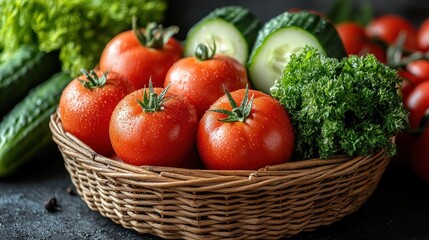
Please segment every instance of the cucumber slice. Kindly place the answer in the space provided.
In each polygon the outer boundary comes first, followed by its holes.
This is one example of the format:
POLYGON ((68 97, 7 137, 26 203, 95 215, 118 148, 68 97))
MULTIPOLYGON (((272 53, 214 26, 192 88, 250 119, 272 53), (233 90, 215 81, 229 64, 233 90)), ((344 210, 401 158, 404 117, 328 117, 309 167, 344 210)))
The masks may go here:
POLYGON ((278 77, 281 76, 286 65, 289 61, 291 55, 300 51, 306 46, 314 47, 323 54, 332 57, 341 58, 347 56, 344 47, 334 25, 318 15, 307 12, 284 12, 266 23, 258 33, 258 37, 252 50, 247 65, 250 80, 254 88, 269 94, 271 88, 278 77))
POLYGON ((188 33, 185 42, 184 56, 194 56, 195 50, 198 44, 203 43, 211 43, 214 39, 216 46, 216 53, 224 54, 233 58, 245 66, 247 62, 250 50, 257 36, 259 30, 262 26, 262 24, 256 16, 247 9, 239 6, 226 6, 214 10, 192 27, 188 33))

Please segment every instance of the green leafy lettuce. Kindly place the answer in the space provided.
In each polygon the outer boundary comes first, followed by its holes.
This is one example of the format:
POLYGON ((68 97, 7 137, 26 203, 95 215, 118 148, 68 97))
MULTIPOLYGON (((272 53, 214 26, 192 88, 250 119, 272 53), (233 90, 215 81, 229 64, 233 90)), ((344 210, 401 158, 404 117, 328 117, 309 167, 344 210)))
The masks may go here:
POLYGON ((28 43, 37 43, 40 50, 48 52, 59 51, 64 70, 69 71, 76 75, 83 68, 89 69, 95 67, 106 43, 117 34, 131 28, 131 20, 133 15, 137 16, 141 25, 145 24, 149 21, 163 22, 167 6, 167 0, 12 0, 0 0, 0 46, 2 52, 1 61, 6 61, 21 44, 28 43))
POLYGON ((396 71, 379 62, 372 54, 362 57, 353 56, 340 60, 324 56, 314 49, 307 47, 301 52, 292 56, 291 60, 285 68, 282 77, 276 80, 275 84, 271 89, 271 94, 280 101, 289 113, 296 132, 296 153, 298 158, 303 159, 317 158, 326 159, 335 155, 346 154, 352 156, 358 155, 365 156, 384 149, 388 156, 393 156, 396 152, 396 147, 392 141, 392 137, 407 126, 408 115, 403 106, 397 87, 400 80, 397 75, 396 71))

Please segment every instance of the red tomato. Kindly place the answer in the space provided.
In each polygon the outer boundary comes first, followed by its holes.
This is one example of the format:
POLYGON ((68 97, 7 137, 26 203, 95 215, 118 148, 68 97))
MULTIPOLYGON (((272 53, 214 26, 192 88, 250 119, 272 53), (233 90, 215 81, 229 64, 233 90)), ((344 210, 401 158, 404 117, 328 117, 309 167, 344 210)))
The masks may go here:
POLYGON ((400 86, 400 91, 402 98, 403 102, 405 102, 408 97, 414 89, 416 85, 415 85, 413 80, 412 79, 414 76, 408 72, 403 70, 399 70, 398 73, 398 74, 402 79, 401 88, 400 86))
POLYGON ((423 52, 429 51, 429 18, 427 18, 427 19, 423 21, 421 25, 419 27, 417 34, 417 41, 420 48, 420 50, 425 51, 423 52))
MULTIPOLYGON (((160 38, 153 41, 158 43, 155 47, 148 44, 154 42, 149 39, 145 40, 147 43, 145 43, 136 36, 135 31, 131 30, 119 34, 112 39, 105 47, 100 58, 99 67, 101 71, 111 70, 119 73, 123 75, 131 81, 136 90, 148 85, 150 79, 155 87, 163 87, 165 76, 168 70, 174 62, 180 59, 183 51, 181 44, 175 39, 170 37, 166 44, 161 43, 164 39, 160 38)), ((145 30, 149 31, 154 28, 148 26, 145 30)), ((162 28, 160 31, 164 31, 162 28)))
POLYGON ((404 102, 408 97, 417 85, 418 85, 422 82, 429 80, 429 61, 427 60, 415 60, 407 65, 405 70, 399 70, 398 73, 403 79, 402 85, 401 88, 401 92, 404 102))
MULTIPOLYGON (((294 147, 294 130, 290 121, 288 114, 278 101, 266 94, 255 90, 249 90, 248 96, 253 97, 253 103, 249 106, 249 102, 243 104, 247 109, 240 107, 236 107, 232 108, 231 104, 227 96, 223 96, 217 100, 203 116, 199 124, 197 141, 198 151, 203 162, 208 169, 247 170, 255 170, 265 166, 279 164, 287 162, 291 158, 294 147), (225 121, 226 113, 212 111, 215 110, 226 110, 232 112, 231 122, 225 121), (233 120, 237 117, 237 121, 233 120)), ((245 88, 231 92, 231 96, 238 105, 247 98, 245 88)))
POLYGON ((353 22, 344 22, 336 25, 336 27, 348 55, 354 55, 363 56, 367 54, 373 54, 381 63, 386 63, 386 53, 384 48, 371 40, 367 34, 364 28, 358 24, 353 22))
POLYGON ((109 131, 112 144, 117 155, 123 162, 134 165, 145 165, 168 166, 174 167, 182 164, 189 155, 195 144, 198 125, 198 120, 195 108, 183 97, 163 92, 163 88, 142 88, 126 96, 117 106, 112 114, 109 131), (146 91, 146 99, 144 96, 146 91))
POLYGON ((94 151, 105 156, 110 156, 113 152, 109 137, 109 123, 111 115, 118 102, 134 89, 127 79, 116 73, 110 71, 106 76, 99 70, 81 76, 70 82, 63 92, 60 99, 59 106, 59 110, 63 128, 67 132, 72 134, 91 147, 94 151), (90 80, 95 82, 91 84, 90 80))
POLYGON ((414 86, 418 85, 421 81, 422 83, 421 79, 420 79, 405 69, 399 69, 398 71, 398 75, 403 79, 405 79, 409 81, 414 86))
POLYGON ((359 54, 357 54, 363 56, 367 54, 372 54, 382 63, 386 63, 387 61, 386 53, 385 49, 378 44, 373 42, 367 42, 362 48, 359 54))
MULTIPOLYGON (((216 100, 224 94, 224 86, 227 90, 232 91, 246 87, 249 83, 245 67, 233 58, 223 55, 219 55, 204 57, 198 54, 198 49, 195 57, 189 57, 181 59, 174 64, 167 73, 164 86, 170 85, 169 91, 174 94, 181 95, 187 98, 191 104, 195 106, 199 119, 203 115, 216 100)), ((203 47, 201 45, 196 48, 203 47)), ((207 48, 202 48, 207 51, 207 48)))
POLYGON ((364 27, 363 27, 356 23, 352 22, 344 22, 336 25, 336 28, 344 45, 345 48, 348 55, 357 55, 361 53, 361 49, 369 42, 369 39, 365 31, 364 27))
POLYGON ((406 19, 401 16, 391 14, 393 15, 383 15, 376 18, 371 21, 366 28, 367 33, 370 37, 374 37, 379 38, 389 44, 395 43, 400 32, 404 32, 406 34, 406 38, 404 46, 410 50, 418 50, 419 48, 417 42, 417 31, 415 27, 406 19))
POLYGON ((428 80, 429 80, 429 60, 426 60, 422 59, 420 60, 416 60, 410 63, 406 66, 406 70, 415 77, 410 79, 413 80, 414 84, 417 85, 422 82, 428 80))
POLYGON ((423 181, 429 184, 429 129, 426 129, 422 134, 418 136, 411 149, 411 165, 414 171, 419 178, 423 181))
POLYGON ((411 128, 415 128, 419 127, 421 119, 422 119, 425 114, 426 110, 429 109, 429 81, 425 81, 416 86, 412 92, 409 95, 405 102, 405 106, 408 110, 410 112, 409 119, 410 124, 411 128))

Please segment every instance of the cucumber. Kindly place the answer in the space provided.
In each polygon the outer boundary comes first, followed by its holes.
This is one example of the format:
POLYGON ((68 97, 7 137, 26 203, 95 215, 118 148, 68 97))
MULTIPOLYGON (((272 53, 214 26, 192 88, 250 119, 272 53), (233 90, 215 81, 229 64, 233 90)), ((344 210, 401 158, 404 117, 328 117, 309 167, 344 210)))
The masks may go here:
POLYGON ((250 54, 247 66, 249 77, 253 87, 268 94, 276 79, 281 76, 286 65, 290 59, 291 55, 300 51, 306 46, 314 47, 323 54, 332 57, 339 58, 346 57, 346 52, 335 26, 321 16, 304 11, 300 12, 285 12, 273 18, 264 25, 259 32, 253 48, 250 54))
POLYGON ((72 79, 71 75, 61 72, 54 75, 49 79, 40 85, 31 90, 28 95, 11 110, 3 119, 0 123, 0 177, 8 176, 12 173, 37 153, 41 149, 49 144, 52 140, 52 135, 49 128, 49 119, 51 114, 56 110, 62 91, 72 79))
POLYGON ((0 65, 0 118, 3 116, 16 104, 27 95, 30 89, 36 86, 50 77, 55 73, 59 71, 60 67, 58 53, 54 52, 46 53, 38 50, 37 46, 33 45, 23 45, 17 50, 9 60, 0 65))
POLYGON ((193 56, 197 45, 201 43, 207 44, 214 40, 216 47, 216 53, 225 54, 235 59, 242 64, 245 65, 247 61, 249 53, 253 44, 262 25, 259 19, 247 9, 239 6, 226 6, 215 9, 197 23, 191 28, 186 36, 184 54, 186 56, 193 56))

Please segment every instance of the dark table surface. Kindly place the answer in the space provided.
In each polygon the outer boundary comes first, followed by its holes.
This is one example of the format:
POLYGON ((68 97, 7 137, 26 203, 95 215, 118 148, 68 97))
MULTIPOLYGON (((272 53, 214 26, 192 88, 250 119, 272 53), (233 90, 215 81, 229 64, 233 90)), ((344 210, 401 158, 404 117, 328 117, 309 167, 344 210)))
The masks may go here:
MULTIPOLYGON (((89 209, 79 196, 71 194, 66 189, 73 186, 65 168, 59 151, 52 145, 43 151, 21 170, 11 177, 0 180, 0 239, 140 239, 151 240, 159 238, 149 235, 140 235, 132 230, 128 230, 95 212, 89 209), (59 211, 49 212, 44 208, 45 203, 52 197, 56 198, 60 207, 59 211)), ((296 240, 307 239, 324 239, 328 240, 351 239, 429 239, 429 187, 418 180, 408 168, 391 161, 375 192, 359 210, 337 222, 312 232, 301 233, 291 238, 296 240)))

